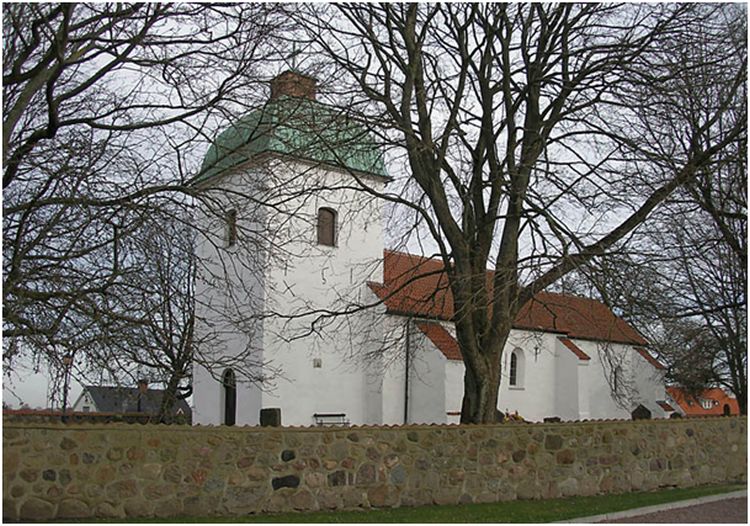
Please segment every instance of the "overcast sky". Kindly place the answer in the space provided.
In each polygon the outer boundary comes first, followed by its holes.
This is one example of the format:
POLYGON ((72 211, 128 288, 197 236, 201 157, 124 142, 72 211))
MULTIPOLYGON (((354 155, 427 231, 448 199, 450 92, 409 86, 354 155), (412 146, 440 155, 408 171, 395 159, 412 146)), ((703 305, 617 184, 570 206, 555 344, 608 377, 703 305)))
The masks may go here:
MULTIPOLYGON (((3 380, 3 403, 13 408, 19 408, 24 403, 33 408, 47 408, 49 405, 48 400, 49 378, 44 374, 34 372, 30 366, 25 365, 14 368, 12 372, 4 371, 3 380)), ((71 378, 68 400, 71 406, 82 391, 81 385, 71 378)))

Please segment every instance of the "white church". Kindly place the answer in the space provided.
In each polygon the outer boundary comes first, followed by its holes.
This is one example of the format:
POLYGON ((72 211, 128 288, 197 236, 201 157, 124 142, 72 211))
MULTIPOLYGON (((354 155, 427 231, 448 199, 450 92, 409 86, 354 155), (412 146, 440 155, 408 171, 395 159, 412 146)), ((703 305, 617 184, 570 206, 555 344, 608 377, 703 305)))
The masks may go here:
MULTIPOLYGON (((458 423, 462 401, 464 368, 452 324, 452 303, 439 260, 384 249, 383 203, 373 195, 384 190, 389 180, 378 151, 364 128, 316 100, 316 80, 289 70, 272 80, 270 101, 221 132, 209 150, 194 185, 221 214, 211 214, 198 205, 195 221, 204 223, 206 235, 196 250, 202 265, 196 288, 197 305, 196 338, 215 342, 217 357, 212 366, 196 362, 193 373, 193 424, 259 425, 263 409, 287 426, 429 423, 458 423), (257 381, 243 381, 237 363, 250 370, 257 381)), ((498 411, 518 414, 526 421, 629 418, 634 410, 648 409, 654 419, 668 417, 663 366, 649 354, 645 338, 601 303, 592 299, 542 292, 521 309, 504 352, 498 411)))

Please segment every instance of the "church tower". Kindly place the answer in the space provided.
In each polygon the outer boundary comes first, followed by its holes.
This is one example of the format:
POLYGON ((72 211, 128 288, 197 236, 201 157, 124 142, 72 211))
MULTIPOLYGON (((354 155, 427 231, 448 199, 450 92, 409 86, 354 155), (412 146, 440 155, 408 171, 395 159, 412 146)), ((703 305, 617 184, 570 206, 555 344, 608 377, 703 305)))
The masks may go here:
POLYGON ((271 80, 270 98, 264 106, 244 115, 215 138, 193 183, 199 191, 195 220, 205 234, 197 243, 196 317, 195 324, 196 357, 193 374, 193 421, 198 424, 259 424, 261 409, 280 410, 283 425, 313 425, 324 415, 339 415, 354 423, 375 423, 368 413, 367 380, 362 358, 382 337, 382 329, 370 321, 367 312, 343 315, 373 300, 366 281, 382 281, 383 234, 380 202, 365 190, 382 191, 388 180, 381 153, 366 127, 341 109, 318 102, 316 79, 288 70, 271 80))

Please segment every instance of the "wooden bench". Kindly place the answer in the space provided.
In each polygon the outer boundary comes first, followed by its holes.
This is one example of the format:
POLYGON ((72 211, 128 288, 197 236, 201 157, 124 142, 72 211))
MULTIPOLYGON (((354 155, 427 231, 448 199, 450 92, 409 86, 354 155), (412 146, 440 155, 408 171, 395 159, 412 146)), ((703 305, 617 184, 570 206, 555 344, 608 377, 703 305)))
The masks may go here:
POLYGON ((346 417, 346 413, 316 413, 313 415, 316 426, 346 426, 350 424, 350 422, 346 417))

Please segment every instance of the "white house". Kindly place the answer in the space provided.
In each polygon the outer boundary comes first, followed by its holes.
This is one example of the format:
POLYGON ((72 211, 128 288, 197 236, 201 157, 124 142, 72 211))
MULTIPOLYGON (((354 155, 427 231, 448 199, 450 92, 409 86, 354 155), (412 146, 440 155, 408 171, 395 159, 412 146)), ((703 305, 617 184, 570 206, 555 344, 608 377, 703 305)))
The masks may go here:
MULTIPOLYGON (((150 389, 145 381, 140 381, 137 387, 107 386, 95 386, 87 385, 83 386, 83 390, 71 408, 73 412, 94 413, 109 413, 113 414, 128 413, 140 413, 158 416, 165 390, 155 389, 150 389)), ((172 410, 173 416, 183 416, 189 419, 191 410, 185 400, 177 400, 172 410)))
MULTIPOLYGON (((220 334, 216 341, 218 357, 242 356, 260 382, 242 382, 228 359, 226 368, 194 366, 193 423, 203 424, 259 424, 261 409, 280 408, 282 425, 348 424, 457 423, 462 399, 463 368, 451 321, 451 299, 440 285, 440 262, 384 249, 380 201, 358 187, 382 191, 389 179, 365 128, 315 100, 315 79, 287 71, 273 80, 269 103, 243 118, 217 137, 194 184, 224 210, 222 220, 214 219, 200 206, 195 219, 208 233, 196 249, 204 267, 196 288, 199 312, 196 333, 198 339, 220 334)), ((665 400, 663 370, 645 349, 647 342, 631 327, 596 300, 543 293, 522 308, 506 348, 498 410, 518 413, 527 420, 605 418, 629 418, 632 410, 642 404, 655 417, 666 416, 658 402, 665 400)))

